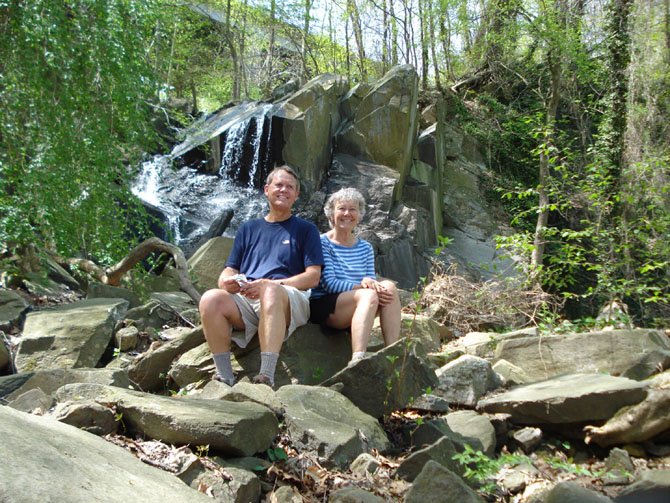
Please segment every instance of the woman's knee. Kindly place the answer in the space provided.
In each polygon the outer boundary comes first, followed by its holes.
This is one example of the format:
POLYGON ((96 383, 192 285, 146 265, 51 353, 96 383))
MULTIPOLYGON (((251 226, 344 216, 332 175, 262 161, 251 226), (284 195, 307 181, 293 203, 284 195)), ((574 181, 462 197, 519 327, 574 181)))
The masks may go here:
POLYGON ((357 292, 357 305, 365 305, 370 307, 376 309, 379 304, 379 297, 377 293, 374 289, 369 289, 359 289, 357 292))

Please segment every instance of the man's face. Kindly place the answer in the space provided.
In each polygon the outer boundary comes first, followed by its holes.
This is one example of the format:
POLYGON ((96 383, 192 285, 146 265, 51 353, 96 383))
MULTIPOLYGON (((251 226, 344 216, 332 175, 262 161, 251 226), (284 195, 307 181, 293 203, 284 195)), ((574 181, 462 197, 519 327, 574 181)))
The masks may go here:
POLYGON ((271 207, 277 210, 290 210, 299 195, 297 188, 297 180, 291 175, 284 171, 278 171, 274 176, 271 183, 264 186, 264 192, 271 207))

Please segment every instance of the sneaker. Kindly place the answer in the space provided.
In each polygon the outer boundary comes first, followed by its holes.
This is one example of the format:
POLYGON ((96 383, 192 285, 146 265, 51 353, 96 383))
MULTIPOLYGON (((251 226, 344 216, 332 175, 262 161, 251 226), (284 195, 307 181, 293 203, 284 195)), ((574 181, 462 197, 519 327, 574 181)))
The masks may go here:
POLYGON ((264 384, 274 389, 274 382, 267 376, 263 374, 259 374, 254 377, 253 376, 252 383, 257 384, 264 384))
POLYGON ((234 377, 231 382, 231 380, 226 379, 222 376, 217 373, 213 375, 212 380, 220 382, 225 384, 229 386, 233 386, 235 384, 234 377))

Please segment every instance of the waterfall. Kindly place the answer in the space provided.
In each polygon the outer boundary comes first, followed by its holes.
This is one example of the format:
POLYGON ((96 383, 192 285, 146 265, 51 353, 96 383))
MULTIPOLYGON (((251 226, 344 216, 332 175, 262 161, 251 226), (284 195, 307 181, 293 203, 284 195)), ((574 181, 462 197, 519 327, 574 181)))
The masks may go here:
POLYGON ((248 187, 261 188, 264 184, 264 179, 271 166, 271 150, 268 146, 271 135, 272 120, 269 113, 273 107, 269 103, 261 106, 250 118, 231 127, 226 131, 219 174, 225 178, 235 180, 248 187))
POLYGON ((266 202, 260 191, 264 184, 264 179, 273 164, 271 144, 272 104, 245 104, 219 112, 199 123, 197 128, 191 130, 185 141, 175 147, 169 155, 159 155, 143 163, 131 189, 154 213, 158 212, 168 227, 171 241, 183 248, 188 257, 193 247, 204 238, 211 237, 207 235, 212 224, 228 211, 233 211, 233 218, 223 235, 232 237, 239 226, 248 219, 259 217, 266 212, 266 202), (221 164, 217 174, 204 174, 195 167, 203 166, 203 154, 198 147, 213 138, 218 139, 221 146, 221 164), (200 156, 192 165, 178 168, 174 165, 186 157, 192 158, 200 156))

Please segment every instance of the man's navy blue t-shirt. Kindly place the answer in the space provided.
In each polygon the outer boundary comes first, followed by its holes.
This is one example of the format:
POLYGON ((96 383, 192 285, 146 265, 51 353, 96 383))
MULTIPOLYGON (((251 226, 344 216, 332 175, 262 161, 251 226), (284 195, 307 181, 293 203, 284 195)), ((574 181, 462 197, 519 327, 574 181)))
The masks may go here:
POLYGON ((238 230, 235 237, 233 246, 225 267, 231 267, 246 275, 249 280, 262 279, 280 279, 290 277, 304 272, 307 266, 324 264, 319 232, 315 225, 294 215, 288 219, 281 222, 267 222, 264 218, 251 220, 243 224, 238 230))

